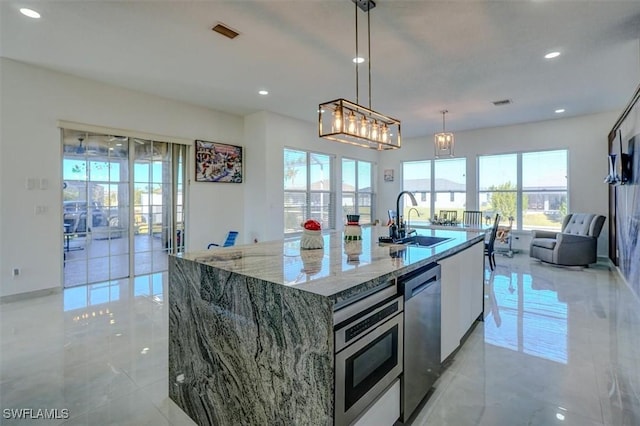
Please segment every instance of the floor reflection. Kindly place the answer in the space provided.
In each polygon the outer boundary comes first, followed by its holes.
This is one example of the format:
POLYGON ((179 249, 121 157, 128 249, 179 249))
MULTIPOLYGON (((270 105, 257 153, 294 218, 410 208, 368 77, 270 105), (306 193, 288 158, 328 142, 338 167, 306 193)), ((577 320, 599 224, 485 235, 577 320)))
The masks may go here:
POLYGON ((138 276, 134 278, 132 286, 129 279, 115 280, 75 287, 68 288, 63 290, 63 309, 65 312, 92 307, 94 307, 118 301, 123 297, 150 297, 157 302, 163 302, 163 283, 167 278, 167 271, 153 274, 138 276))
POLYGON ((501 347, 561 363, 567 363, 568 305, 560 300, 552 282, 538 277, 534 280, 530 273, 512 272, 504 268, 497 268, 491 273, 485 294, 485 342, 501 347))

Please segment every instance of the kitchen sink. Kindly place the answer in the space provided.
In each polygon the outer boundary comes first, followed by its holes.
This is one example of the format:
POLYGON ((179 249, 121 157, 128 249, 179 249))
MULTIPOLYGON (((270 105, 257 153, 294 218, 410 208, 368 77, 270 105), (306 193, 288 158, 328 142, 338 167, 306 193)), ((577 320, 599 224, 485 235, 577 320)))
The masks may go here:
POLYGON ((419 235, 415 235, 406 237, 399 243, 408 245, 424 247, 431 247, 451 240, 454 238, 439 237, 419 235))

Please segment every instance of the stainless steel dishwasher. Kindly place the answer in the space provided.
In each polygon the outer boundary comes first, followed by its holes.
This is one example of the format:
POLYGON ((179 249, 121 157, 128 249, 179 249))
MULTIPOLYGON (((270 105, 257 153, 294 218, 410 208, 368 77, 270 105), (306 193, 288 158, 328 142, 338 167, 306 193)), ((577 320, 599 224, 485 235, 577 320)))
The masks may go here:
POLYGON ((440 358, 441 338, 441 266, 435 263, 431 263, 409 274, 398 278, 398 286, 404 297, 404 372, 402 382, 402 422, 408 421, 416 409, 427 395, 440 374, 441 368, 440 358))

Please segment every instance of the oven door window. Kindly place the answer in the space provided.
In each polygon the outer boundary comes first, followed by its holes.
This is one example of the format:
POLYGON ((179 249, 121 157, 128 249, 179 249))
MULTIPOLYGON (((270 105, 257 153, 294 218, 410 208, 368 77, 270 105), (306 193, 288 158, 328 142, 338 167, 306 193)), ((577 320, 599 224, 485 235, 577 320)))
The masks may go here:
POLYGON ((397 324, 386 332, 345 360, 345 411, 347 410, 381 379, 398 364, 398 326, 397 324))

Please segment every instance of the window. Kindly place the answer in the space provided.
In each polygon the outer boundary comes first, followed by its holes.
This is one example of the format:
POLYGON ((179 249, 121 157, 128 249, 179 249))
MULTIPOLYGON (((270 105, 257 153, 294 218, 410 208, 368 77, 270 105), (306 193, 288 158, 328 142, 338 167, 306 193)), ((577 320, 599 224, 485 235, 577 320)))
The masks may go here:
POLYGON ((315 219, 320 221, 323 230, 335 228, 334 200, 335 196, 332 183, 332 167, 333 159, 329 155, 284 148, 284 234, 301 232, 301 224, 308 219, 315 219))
POLYGON ((514 220, 513 226, 517 228, 519 223, 517 219, 518 181, 517 174, 518 154, 506 154, 500 155, 480 156, 478 160, 479 209, 485 213, 485 217, 488 216, 493 218, 497 212, 502 216, 503 220, 507 220, 511 216, 514 220))
MULTIPOLYGON (((418 204, 417 210, 420 216, 414 215, 412 210, 411 224, 419 225, 420 224, 427 225, 429 220, 441 210, 455 210, 459 212, 457 216, 462 217, 462 212, 466 207, 466 158, 461 158, 450 159, 415 161, 403 162, 403 189, 415 193, 418 204)), ((408 197, 404 202, 401 214, 404 218, 409 218, 408 213, 412 206, 408 197)))
POLYGON ((562 220, 567 211, 568 190, 567 177, 567 150, 546 151, 485 156, 480 156, 478 160, 478 176, 480 209, 491 215, 499 212, 506 222, 513 217, 513 228, 525 230, 537 229, 560 230, 562 220))
POLYGON ((453 210, 457 211, 458 220, 462 219, 462 213, 465 209, 466 205, 466 158, 457 158, 453 159, 434 160, 434 192, 435 194, 434 207, 436 215, 441 210, 453 210))
POLYGON ((346 214, 356 214, 360 215, 360 224, 371 224, 375 212, 372 212, 374 195, 372 185, 372 163, 364 161, 349 159, 342 159, 342 211, 346 222, 346 214))
POLYGON ((560 230, 562 220, 567 212, 568 189, 567 178, 567 151, 563 150, 525 153, 522 154, 522 229, 541 229, 560 230))
POLYGON ((431 196, 432 192, 432 181, 431 177, 432 173, 432 160, 418 161, 403 162, 402 168, 403 186, 403 190, 414 193, 418 205, 415 209, 420 213, 414 215, 413 210, 409 218, 409 211, 412 206, 408 197, 403 197, 403 203, 401 215, 410 219, 412 225, 416 225, 422 222, 426 225, 432 216, 431 196))

